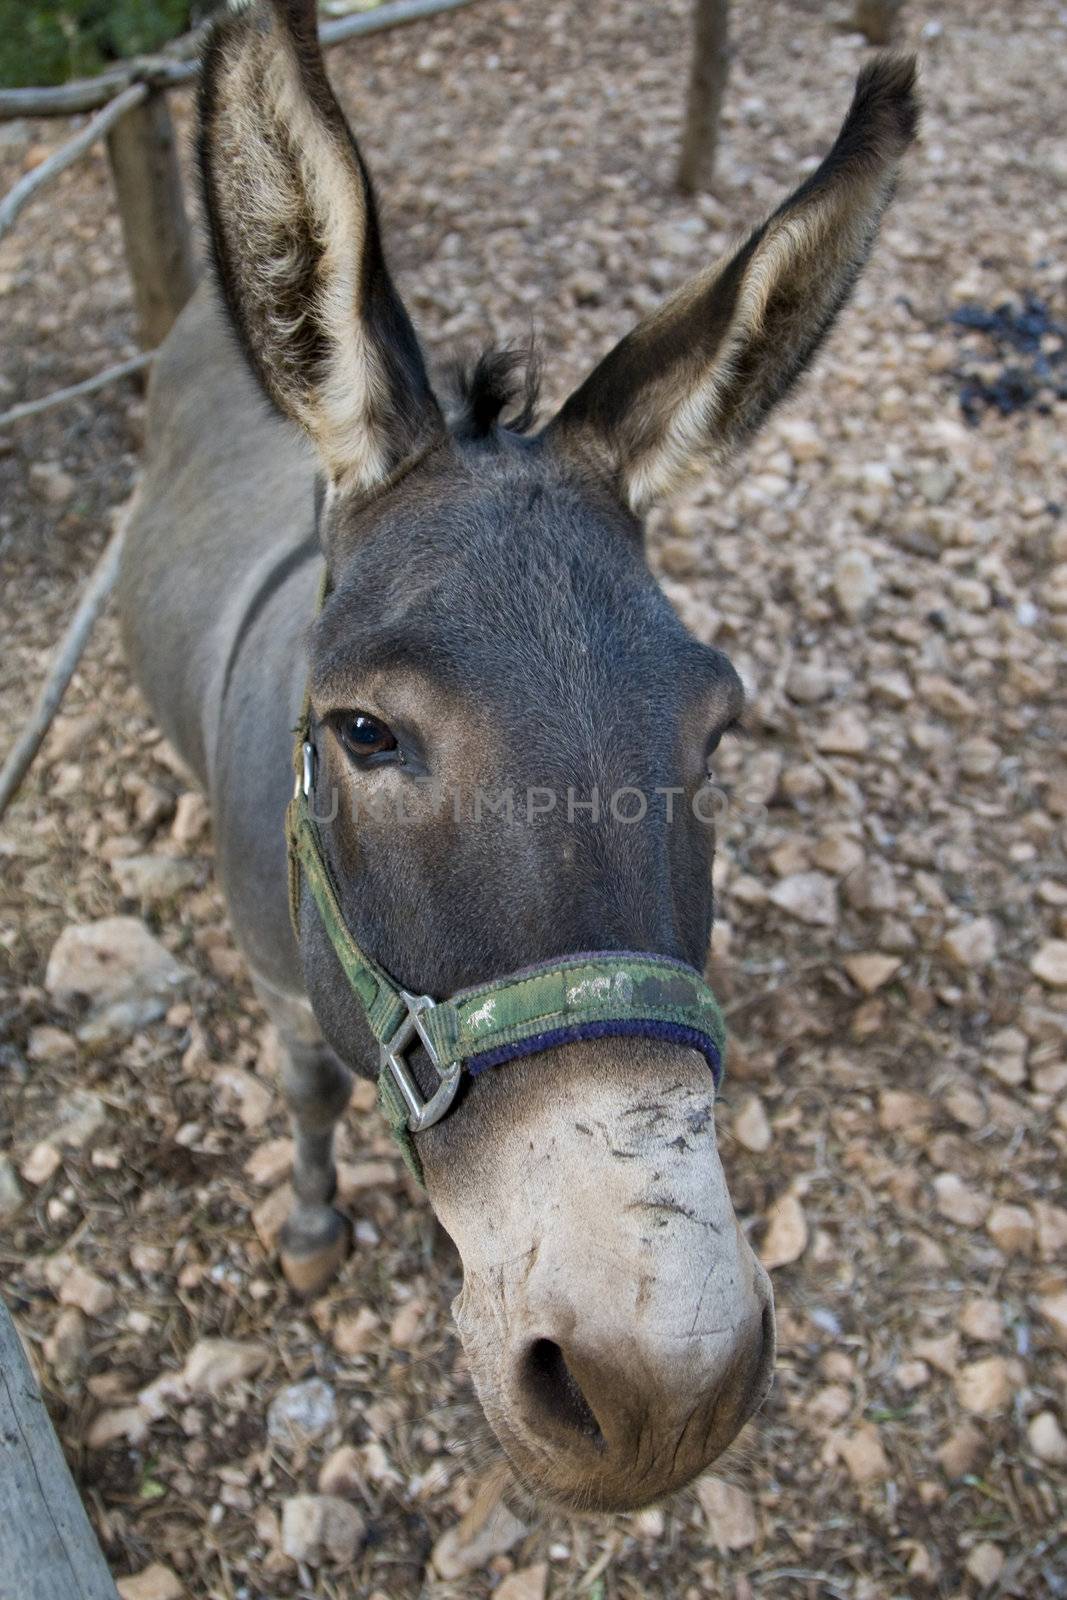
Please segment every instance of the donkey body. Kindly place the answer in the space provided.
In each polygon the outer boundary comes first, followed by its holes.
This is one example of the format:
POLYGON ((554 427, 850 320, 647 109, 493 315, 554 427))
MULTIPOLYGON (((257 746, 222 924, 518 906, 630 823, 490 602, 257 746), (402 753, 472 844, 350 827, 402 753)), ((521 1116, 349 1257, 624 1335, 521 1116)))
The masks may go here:
MULTIPOLYGON (((727 660, 687 635, 646 568, 638 518, 691 465, 727 453, 751 433, 813 353, 865 259, 915 121, 911 65, 885 61, 868 70, 828 160, 731 259, 702 276, 622 342, 538 435, 500 420, 508 402, 499 361, 479 369, 459 417, 445 421, 384 260, 369 179, 326 78, 305 0, 257 0, 219 26, 204 62, 200 148, 217 283, 199 293, 176 326, 152 377, 147 470, 124 556, 120 601, 130 663, 163 729, 202 781, 213 808, 219 867, 236 934, 286 1047, 285 1083, 295 1127, 294 1209, 282 1238, 283 1265, 295 1288, 317 1288, 344 1256, 348 1227, 333 1207, 332 1129, 348 1098, 351 1074, 377 1071, 375 1038, 306 885, 290 925, 283 816, 292 787, 292 733, 310 688, 304 778, 318 800, 341 799, 321 833, 344 924, 404 990, 439 996, 578 951, 645 951, 702 969, 710 936, 712 838, 698 799, 713 746, 741 712, 741 687, 727 660), (639 795, 639 819, 610 805, 621 789, 639 795)), ((675 1040, 641 1035, 568 1042, 471 1079, 445 1120, 415 1136, 430 1200, 461 1252, 465 1286, 454 1308, 482 1405, 518 1474, 553 1498, 600 1508, 635 1506, 683 1484, 723 1450, 767 1392, 774 1348, 770 1286, 733 1214, 715 1147, 712 1080, 702 1057, 675 1040)), ((419 1049, 411 1068, 428 1094, 434 1073, 419 1049)))

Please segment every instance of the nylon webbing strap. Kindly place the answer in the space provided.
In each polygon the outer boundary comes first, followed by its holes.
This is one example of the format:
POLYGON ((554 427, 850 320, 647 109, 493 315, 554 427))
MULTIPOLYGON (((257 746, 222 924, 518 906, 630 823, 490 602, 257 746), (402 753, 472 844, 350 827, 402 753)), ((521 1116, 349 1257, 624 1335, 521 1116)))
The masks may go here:
MULTIPOLYGON (((685 963, 645 953, 594 952, 551 961, 463 991, 442 1002, 426 1002, 418 1014, 418 1031, 440 1075, 459 1064, 472 1075, 522 1056, 577 1041, 614 1036, 643 1036, 674 1043, 703 1053, 719 1085, 726 1032, 719 1006, 702 977, 685 963)), ((385 1059, 386 1050, 411 1015, 410 998, 357 943, 345 920, 306 799, 298 787, 288 811, 287 828, 294 897, 294 921, 299 917, 299 880, 307 884, 345 976, 363 1006, 372 1033, 384 1051, 379 1081, 380 1104, 412 1172, 421 1181, 421 1165, 409 1125, 410 1110, 385 1059)))

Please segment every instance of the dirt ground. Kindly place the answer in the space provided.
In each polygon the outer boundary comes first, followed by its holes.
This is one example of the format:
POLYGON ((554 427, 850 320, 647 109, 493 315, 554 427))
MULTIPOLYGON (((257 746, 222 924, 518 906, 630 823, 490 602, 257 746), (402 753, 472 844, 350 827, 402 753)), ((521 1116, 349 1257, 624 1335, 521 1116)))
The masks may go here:
MULTIPOLYGON (((1 1282, 115 1574, 166 1568, 127 1592, 140 1600, 350 1597, 813 1600, 1067 1595, 1067 724, 1063 670, 1067 625, 1067 402, 1060 396, 1067 302, 1067 10, 1050 0, 998 6, 947 0, 908 5, 908 32, 923 57, 926 124, 870 270, 812 377, 726 482, 708 477, 652 524, 652 555, 685 621, 730 654, 752 690, 747 733, 721 752, 719 778, 733 800, 721 844, 714 974, 733 1032, 718 1135, 737 1208, 774 1272, 781 1347, 772 1397, 710 1480, 664 1507, 604 1522, 542 1514, 510 1492, 487 1520, 494 1460, 449 1319, 458 1263, 364 1100, 346 1119, 344 1184, 360 1243, 333 1289, 309 1306, 290 1298, 269 1248, 288 1155, 271 1045, 211 876, 211 839, 129 681, 112 617, 101 623, 33 777, 0 830, 0 1108, 1 1282), (159 1020, 89 1030, 44 987, 46 961, 64 927, 122 913, 140 918, 195 976, 159 1020), (343 1568, 298 1566, 279 1547, 283 1502, 315 1489, 325 1460, 366 1525, 358 1556, 343 1568), (205 1338, 236 1341, 237 1382, 204 1377, 205 1338), (446 1549, 474 1550, 468 1575, 436 1577, 430 1553, 457 1524, 446 1549), (153 889, 122 870, 144 852, 179 858, 153 889), (312 1377, 327 1387, 282 1395, 307 1415, 295 1442, 272 1400, 312 1377)), ((335 50, 330 65, 377 172, 400 281, 434 356, 535 330, 546 351, 549 399, 558 399, 629 324, 770 207, 829 143, 866 49, 814 0, 734 7, 735 52, 717 194, 690 203, 670 190, 685 71, 687 0, 590 6, 482 0, 464 12, 335 50)), ((0 435, 3 745, 25 715, 52 646, 138 470, 144 402, 131 382, 0 435)), ((86 376, 134 350, 134 317, 100 150, 27 210, 0 250, 0 408, 86 376)), ((2 188, 69 130, 38 123, 0 131, 2 188)))

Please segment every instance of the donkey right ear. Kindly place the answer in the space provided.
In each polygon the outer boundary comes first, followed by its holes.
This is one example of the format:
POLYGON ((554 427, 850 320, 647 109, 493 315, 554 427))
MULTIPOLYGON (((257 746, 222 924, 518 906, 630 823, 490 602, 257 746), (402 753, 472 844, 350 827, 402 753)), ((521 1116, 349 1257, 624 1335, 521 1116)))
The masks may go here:
POLYGON ((199 151, 207 215, 219 282, 249 363, 271 401, 310 434, 333 487, 340 490, 369 490, 445 429, 413 328, 386 268, 371 180, 327 78, 318 38, 315 0, 257 0, 235 6, 232 1, 206 47, 199 94, 199 151))

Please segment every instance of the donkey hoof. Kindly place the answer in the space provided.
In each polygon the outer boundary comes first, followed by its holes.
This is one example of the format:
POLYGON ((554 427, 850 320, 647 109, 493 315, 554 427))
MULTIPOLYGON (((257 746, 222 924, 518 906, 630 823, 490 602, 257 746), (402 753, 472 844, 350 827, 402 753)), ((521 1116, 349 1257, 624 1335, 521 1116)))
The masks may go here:
POLYGON ((312 1235, 307 1229, 286 1224, 281 1232, 279 1256, 282 1271, 291 1289, 301 1296, 318 1293, 337 1272, 349 1253, 351 1240, 348 1220, 339 1212, 331 1209, 325 1212, 321 1226, 316 1226, 312 1235))

